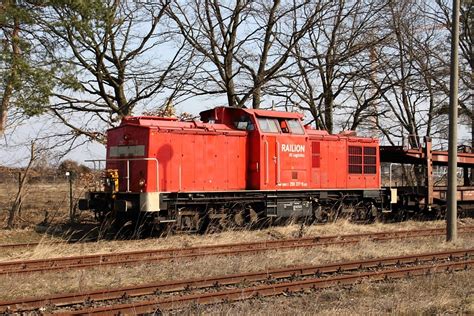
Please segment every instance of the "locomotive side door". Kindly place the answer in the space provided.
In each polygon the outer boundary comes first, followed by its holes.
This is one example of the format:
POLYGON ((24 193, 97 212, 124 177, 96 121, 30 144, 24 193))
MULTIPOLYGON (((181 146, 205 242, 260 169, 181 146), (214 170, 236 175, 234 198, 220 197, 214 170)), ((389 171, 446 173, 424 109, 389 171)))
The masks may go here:
POLYGON ((261 132, 260 153, 260 166, 261 164, 260 185, 261 189, 270 189, 282 190, 304 188, 308 186, 308 177, 307 172, 309 159, 306 150, 307 136, 299 120, 295 118, 277 117, 258 117, 258 124, 261 132))
POLYGON ((278 125, 278 121, 276 119, 268 117, 258 117, 257 119, 261 135, 259 145, 260 156, 259 170, 260 189, 275 189, 277 178, 277 172, 276 168, 277 164, 277 149, 276 151, 277 138, 280 132, 278 125))
POLYGON ((279 118, 278 120, 281 133, 276 138, 276 184, 277 188, 282 189, 291 189, 304 188, 308 186, 308 165, 310 154, 310 148, 307 148, 308 139, 304 130, 299 120, 294 118, 279 118))
POLYGON ((271 190, 276 188, 276 178, 277 152, 276 148, 277 138, 280 133, 280 130, 278 126, 278 120, 271 117, 259 117, 257 119, 260 135, 258 135, 258 142, 252 142, 254 145, 253 154, 258 153, 258 160, 257 167, 255 168, 258 175, 258 183, 257 187, 260 189, 271 190))

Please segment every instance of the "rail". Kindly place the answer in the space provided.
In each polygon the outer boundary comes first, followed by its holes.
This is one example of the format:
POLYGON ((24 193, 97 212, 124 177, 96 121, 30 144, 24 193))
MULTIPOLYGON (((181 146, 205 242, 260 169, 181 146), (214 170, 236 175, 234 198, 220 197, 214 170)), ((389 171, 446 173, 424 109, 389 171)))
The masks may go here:
POLYGON ((130 192, 130 161, 155 161, 156 163, 156 192, 159 192, 159 162, 157 158, 115 158, 111 159, 101 159, 85 160, 85 162, 92 162, 94 165, 94 169, 95 167, 95 163, 98 162, 100 167, 100 162, 105 161, 105 162, 112 161, 126 161, 126 192, 130 192))
MULTIPOLYGON (((395 239, 412 238, 419 238, 445 235, 445 229, 441 228, 430 229, 397 231, 328 236, 315 236, 302 238, 271 240, 231 244, 223 244, 181 248, 154 249, 125 252, 106 253, 68 257, 61 257, 44 259, 20 260, 0 262, 0 275, 6 275, 76 269, 100 266, 142 264, 146 262, 157 262, 165 260, 190 259, 208 256, 242 255, 275 250, 288 250, 317 247, 319 246, 356 244, 362 241, 369 240, 376 242, 382 242, 395 239)), ((459 233, 472 234, 474 227, 470 226, 459 227, 459 233)))

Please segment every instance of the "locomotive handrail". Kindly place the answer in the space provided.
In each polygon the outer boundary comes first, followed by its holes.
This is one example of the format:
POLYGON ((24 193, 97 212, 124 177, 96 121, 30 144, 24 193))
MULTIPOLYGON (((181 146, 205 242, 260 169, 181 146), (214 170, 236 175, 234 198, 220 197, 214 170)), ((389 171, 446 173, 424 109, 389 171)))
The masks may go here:
POLYGON ((265 184, 268 184, 269 182, 269 160, 268 155, 269 157, 268 148, 268 144, 267 140, 264 140, 265 159, 266 166, 265 167, 265 184))
POLYGON ((280 182, 281 175, 280 156, 280 144, 277 140, 276 143, 277 147, 276 145, 277 164, 277 182, 276 180, 277 185, 279 185, 281 181, 280 182))
POLYGON ((126 169, 126 175, 125 179, 127 180, 126 192, 130 192, 130 174, 129 176, 130 168, 130 161, 155 161, 156 163, 156 192, 159 192, 159 162, 157 158, 150 158, 144 157, 146 158, 119 158, 105 159, 101 159, 85 160, 85 162, 90 162, 94 163, 94 167, 97 160, 97 162, 106 161, 104 162, 111 161, 125 161, 127 162, 126 169))

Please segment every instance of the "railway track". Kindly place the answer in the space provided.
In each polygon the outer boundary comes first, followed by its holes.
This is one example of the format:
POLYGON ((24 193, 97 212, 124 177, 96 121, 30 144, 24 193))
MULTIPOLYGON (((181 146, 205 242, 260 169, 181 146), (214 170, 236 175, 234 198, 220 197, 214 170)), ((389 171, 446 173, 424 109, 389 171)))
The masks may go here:
MULTIPOLYGON (((71 245, 75 244, 88 243, 94 242, 96 240, 87 240, 85 241, 64 241, 30 242, 21 243, 5 244, 0 244, 0 249, 1 251, 17 249, 26 248, 32 248, 36 247, 40 245, 48 246, 63 245, 67 244, 71 245)), ((431 235, 440 233, 440 235, 445 233, 445 230, 441 228, 437 229, 431 229, 417 230, 421 232, 424 231, 431 235)), ((464 229, 468 232, 474 232, 474 226, 464 226, 460 229, 464 229)), ((415 230, 410 231, 404 232, 415 232, 415 230)), ((123 242, 130 241, 128 240, 124 240, 123 242)), ((351 234, 346 236, 352 236, 351 234)), ((380 233, 383 234, 385 233, 380 233)), ((311 238, 313 237, 308 237, 311 238)))
POLYGON ((276 269, 264 271, 185 280, 161 282, 149 284, 111 289, 27 299, 0 302, 0 312, 26 312, 44 308, 49 311, 67 309, 67 314, 131 314, 151 312, 158 309, 163 310, 181 308, 189 303, 207 304, 245 299, 257 296, 277 295, 287 292, 321 288, 341 284, 349 284, 364 279, 380 280, 387 278, 396 278, 434 273, 442 271, 464 269, 474 266, 474 248, 430 253, 364 260, 311 266, 302 266, 276 269), (123 304, 123 302, 139 296, 155 296, 155 299, 135 300, 131 303, 123 304), (105 305, 109 301, 113 301, 107 305, 94 308, 87 308, 90 304, 105 305))
POLYGON ((39 246, 40 244, 45 245, 53 245, 70 244, 69 242, 61 241, 49 241, 47 242, 31 242, 25 243, 5 244, 1 244, 0 246, 0 250, 4 251, 7 250, 17 249, 26 248, 31 248, 39 246))
MULTIPOLYGON (((383 241, 395 239, 427 237, 445 235, 445 229, 424 229, 420 230, 413 230, 355 234, 336 236, 326 236, 264 241, 233 244, 212 245, 196 247, 164 249, 90 255, 30 260, 0 262, 0 275, 63 270, 125 264, 139 264, 147 262, 154 262, 163 260, 192 258, 205 256, 232 255, 255 253, 264 251, 314 247, 318 246, 354 244, 364 240, 383 241)), ((474 227, 459 227, 459 233, 474 233, 474 227)))

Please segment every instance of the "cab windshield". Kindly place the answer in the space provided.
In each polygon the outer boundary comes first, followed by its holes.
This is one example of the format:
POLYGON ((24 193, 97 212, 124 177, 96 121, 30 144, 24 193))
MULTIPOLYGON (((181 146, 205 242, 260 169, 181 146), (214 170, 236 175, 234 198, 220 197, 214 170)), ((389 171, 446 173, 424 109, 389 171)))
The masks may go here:
POLYGON ((302 135, 304 134, 304 130, 299 120, 295 119, 281 119, 277 118, 259 117, 258 120, 258 124, 262 132, 269 133, 285 133, 302 135))

